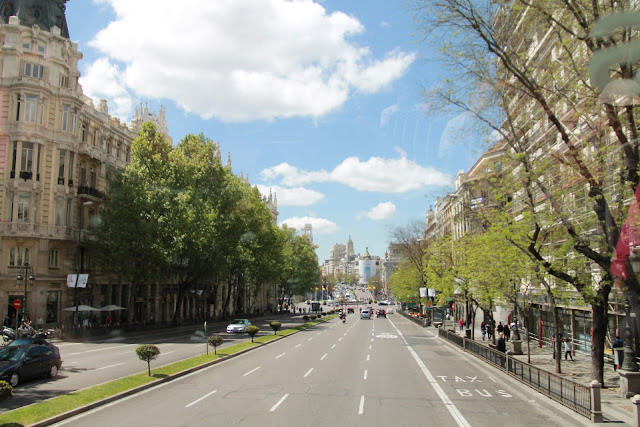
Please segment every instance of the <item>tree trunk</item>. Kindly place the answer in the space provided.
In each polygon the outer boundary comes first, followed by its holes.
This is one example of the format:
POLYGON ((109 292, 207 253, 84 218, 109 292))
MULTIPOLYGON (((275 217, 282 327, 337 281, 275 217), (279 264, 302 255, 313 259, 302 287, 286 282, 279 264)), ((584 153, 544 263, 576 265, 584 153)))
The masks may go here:
POLYGON ((224 302, 222 306, 223 314, 231 314, 230 307, 231 298, 232 292, 232 282, 229 278, 227 281, 225 292, 223 292, 224 296, 224 302))
POLYGON ((185 293, 185 289, 181 288, 178 294, 178 299, 177 297, 176 305, 173 316, 172 323, 173 326, 178 326, 180 322, 181 317, 180 314, 185 293))
POLYGON ((562 339, 560 339, 559 326, 558 316, 556 304, 554 299, 550 296, 552 307, 554 333, 553 337, 554 337, 553 343, 555 355, 555 359, 556 373, 562 373, 561 368, 561 349, 562 339))
POLYGON ((604 388, 604 351, 607 327, 608 327, 608 288, 599 290, 595 302, 592 303, 592 311, 593 339, 591 351, 591 379, 598 381, 604 388))
POLYGON ((133 322, 135 311, 135 296, 136 290, 134 285, 129 285, 128 288, 129 292, 128 299, 127 322, 128 324, 132 324, 133 322))

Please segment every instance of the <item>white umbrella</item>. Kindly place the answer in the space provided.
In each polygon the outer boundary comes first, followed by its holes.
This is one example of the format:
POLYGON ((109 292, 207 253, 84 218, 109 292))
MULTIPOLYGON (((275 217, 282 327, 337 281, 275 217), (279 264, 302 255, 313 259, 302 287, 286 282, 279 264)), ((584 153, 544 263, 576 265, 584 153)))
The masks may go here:
POLYGON ((77 305, 79 306, 74 306, 63 309, 63 311, 99 311, 99 309, 86 305, 77 305))
POLYGON ((116 305, 108 305, 99 309, 99 311, 112 311, 127 310, 125 309, 127 308, 116 305))

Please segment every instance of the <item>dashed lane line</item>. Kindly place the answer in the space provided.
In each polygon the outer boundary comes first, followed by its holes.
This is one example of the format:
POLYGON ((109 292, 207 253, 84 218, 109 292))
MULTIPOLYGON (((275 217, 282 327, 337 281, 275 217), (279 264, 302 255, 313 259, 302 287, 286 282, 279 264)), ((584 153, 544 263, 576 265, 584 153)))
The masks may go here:
POLYGON ((246 376, 258 370, 259 368, 260 370, 260 366, 258 367, 257 367, 250 371, 242 375, 245 376, 246 376))
POLYGON ((185 406, 185 408, 188 408, 192 406, 205 399, 213 394, 217 392, 217 390, 215 390, 211 392, 192 402, 185 406))
POLYGON ((123 363, 119 363, 117 364, 111 365, 98 368, 94 369, 95 370, 99 370, 106 369, 114 367, 125 364, 123 363))
POLYGON ((304 378, 308 377, 314 369, 315 368, 311 368, 311 370, 310 368, 304 376, 304 378))
POLYGON ((287 398, 289 394, 287 393, 270 409, 270 413, 271 412, 275 411, 282 402, 287 398))
POLYGON ((320 361, 321 359, 321 361, 325 359, 328 354, 329 353, 325 353, 321 358, 320 361))
POLYGON ((301 346, 303 344, 299 344, 294 347, 295 348, 297 348, 301 346))
POLYGON ((365 398, 364 395, 362 395, 360 401, 359 410, 358 414, 361 415, 363 414, 364 410, 364 402, 365 398))
POLYGON ((368 370, 364 370, 364 378, 362 379, 367 380, 368 372, 368 370))
POLYGON ((274 358, 277 359, 285 355, 287 353, 283 353, 279 355, 274 358))
POLYGON ((336 346, 336 344, 333 344, 331 347, 331 349, 335 348, 336 346))

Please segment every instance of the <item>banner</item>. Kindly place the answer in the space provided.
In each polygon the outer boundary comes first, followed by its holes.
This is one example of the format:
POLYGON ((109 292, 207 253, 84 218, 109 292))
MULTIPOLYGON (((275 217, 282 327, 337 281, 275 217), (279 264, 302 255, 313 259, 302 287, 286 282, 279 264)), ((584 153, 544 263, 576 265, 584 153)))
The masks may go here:
POLYGON ((419 288, 420 296, 421 298, 425 298, 428 297, 428 292, 426 287, 421 287, 419 288))
POLYGON ((432 288, 429 288, 428 291, 428 297, 432 297, 435 298, 436 296, 436 290, 432 288))
POLYGON ((67 277, 67 287, 74 288, 76 285, 77 275, 75 274, 68 274, 67 277))
POLYGON ((79 288, 86 288, 88 280, 88 274, 79 274, 81 275, 73 274, 68 274, 67 277, 67 287, 72 288, 78 287, 79 288))
POLYGON ((80 288, 86 288, 88 280, 88 274, 80 274, 78 277, 77 287, 80 288))

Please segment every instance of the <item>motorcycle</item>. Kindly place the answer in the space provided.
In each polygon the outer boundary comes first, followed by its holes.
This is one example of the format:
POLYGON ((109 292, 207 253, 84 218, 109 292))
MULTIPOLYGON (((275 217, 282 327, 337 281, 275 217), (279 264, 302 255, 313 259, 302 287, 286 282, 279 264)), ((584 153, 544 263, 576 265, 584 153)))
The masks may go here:
POLYGON ((344 314, 340 314, 340 317, 343 323, 346 323, 346 315, 344 314))
POLYGON ((3 327, 2 335, 4 340, 7 341, 12 341, 16 339, 16 335, 15 331, 11 328, 6 326, 3 327))

